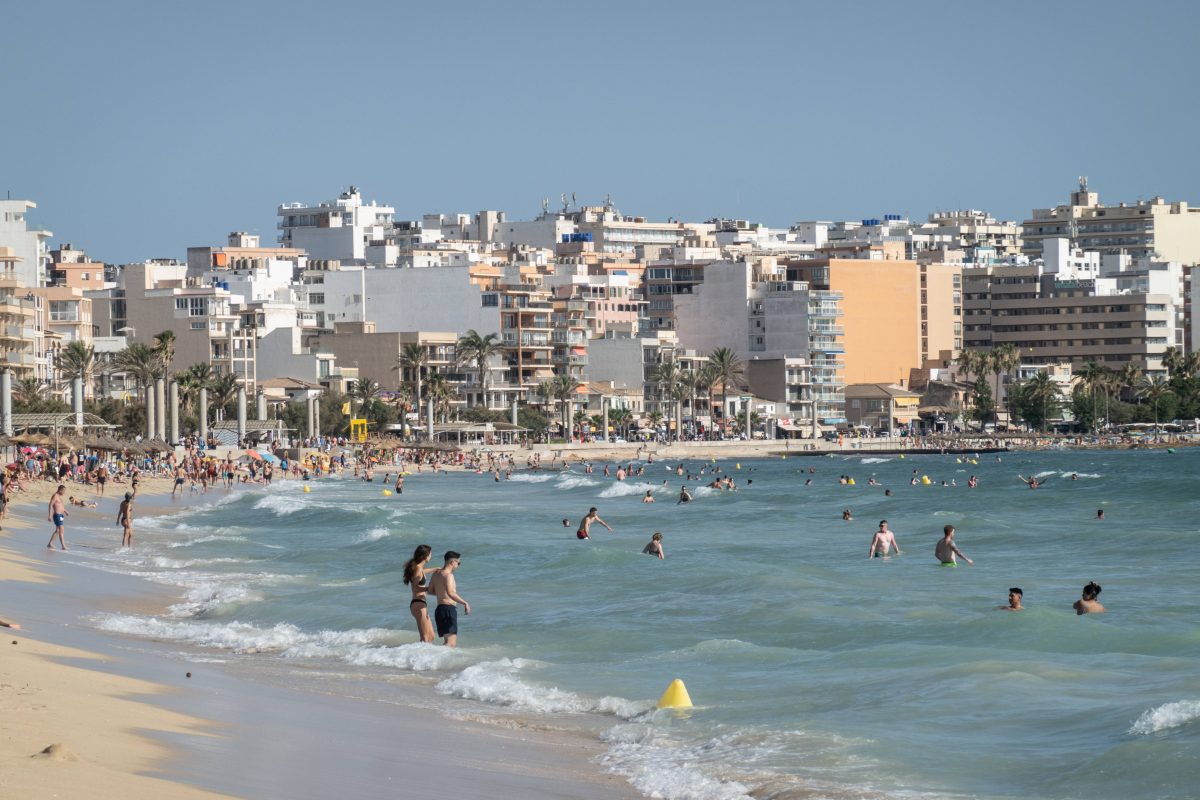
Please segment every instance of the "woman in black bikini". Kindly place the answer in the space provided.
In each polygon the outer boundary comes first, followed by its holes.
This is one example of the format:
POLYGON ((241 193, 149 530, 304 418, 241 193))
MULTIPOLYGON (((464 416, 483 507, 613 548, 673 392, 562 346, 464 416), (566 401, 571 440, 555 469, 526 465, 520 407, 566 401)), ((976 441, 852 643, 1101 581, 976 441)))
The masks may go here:
MULTIPOLYGON (((435 631, 428 613, 426 595, 428 591, 425 566, 431 554, 431 546, 422 544, 416 547, 412 558, 405 563, 403 573, 403 584, 411 586, 412 594, 409 610, 417 624, 420 641, 432 643, 435 639, 435 631)), ((437 572, 436 568, 430 572, 437 572)))

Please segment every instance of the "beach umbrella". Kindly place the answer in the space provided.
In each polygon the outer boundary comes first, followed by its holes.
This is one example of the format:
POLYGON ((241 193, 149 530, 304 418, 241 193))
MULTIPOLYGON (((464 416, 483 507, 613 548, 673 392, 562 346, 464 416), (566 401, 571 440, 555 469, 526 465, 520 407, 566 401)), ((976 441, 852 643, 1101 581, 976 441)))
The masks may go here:
POLYGON ((263 460, 263 456, 254 450, 245 450, 245 455, 253 460, 257 460, 259 461, 263 460))
POLYGON ((281 460, 274 455, 269 453, 261 454, 262 459, 268 462, 273 463, 277 463, 281 460))

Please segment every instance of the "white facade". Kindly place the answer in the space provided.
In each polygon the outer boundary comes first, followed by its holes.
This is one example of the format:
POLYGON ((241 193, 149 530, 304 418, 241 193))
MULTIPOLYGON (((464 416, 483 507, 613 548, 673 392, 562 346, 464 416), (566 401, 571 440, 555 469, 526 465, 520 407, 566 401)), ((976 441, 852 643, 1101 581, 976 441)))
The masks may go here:
POLYGON ((394 208, 373 203, 365 204, 357 188, 352 186, 334 201, 313 206, 305 206, 298 202, 278 206, 280 236, 279 241, 282 246, 304 250, 312 259, 339 260, 344 262, 365 263, 367 246, 373 241, 384 241, 391 227, 394 215, 394 208))
POLYGON ((450 330, 460 332, 473 329, 484 335, 500 331, 500 314, 496 293, 483 293, 470 280, 469 268, 463 267, 446 267, 437 269, 378 269, 346 268, 325 273, 322 310, 327 328, 339 322, 374 322, 379 332, 396 332, 420 330, 450 330), (483 305, 490 300, 496 305, 483 305))
POLYGON ((19 260, 12 271, 27 287, 37 287, 45 284, 49 257, 48 242, 53 234, 49 231, 29 228, 26 216, 28 211, 37 208, 36 203, 26 200, 0 200, 0 247, 11 247, 19 260))

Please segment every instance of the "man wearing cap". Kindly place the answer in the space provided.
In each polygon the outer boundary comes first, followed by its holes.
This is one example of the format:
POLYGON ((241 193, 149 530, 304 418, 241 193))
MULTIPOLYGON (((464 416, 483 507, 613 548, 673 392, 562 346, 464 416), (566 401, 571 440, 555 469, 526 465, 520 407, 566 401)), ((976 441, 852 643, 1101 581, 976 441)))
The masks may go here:
POLYGON ((131 547, 133 535, 133 502, 135 498, 137 490, 137 482, 134 481, 132 492, 126 492, 124 498, 119 507, 117 519, 117 524, 123 526, 123 534, 122 547, 131 547))

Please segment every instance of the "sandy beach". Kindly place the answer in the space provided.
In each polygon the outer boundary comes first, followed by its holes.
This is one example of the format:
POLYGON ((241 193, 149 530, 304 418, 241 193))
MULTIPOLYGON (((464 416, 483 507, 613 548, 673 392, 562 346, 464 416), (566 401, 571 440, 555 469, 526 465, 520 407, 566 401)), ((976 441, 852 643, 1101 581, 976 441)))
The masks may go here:
MULTIPOLYGON (((500 796, 606 798, 639 796, 622 778, 602 772, 594 739, 576 730, 512 724, 499 717, 478 723, 466 702, 454 719, 421 705, 428 686, 412 686, 405 702, 327 695, 315 679, 306 689, 262 684, 231 665, 156 643, 102 633, 88 625, 87 616, 97 610, 161 608, 175 600, 165 587, 71 563, 72 554, 46 550, 45 506, 53 486, 33 482, 10 506, 0 539, 0 619, 23 627, 0 631, 0 796, 126 798, 278 797, 309 798, 449 792, 458 797, 488 798, 500 796)), ((116 546, 120 533, 113 523, 123 486, 111 487, 97 509, 74 508, 66 529, 69 548, 116 546)), ((178 511, 194 500, 170 501, 168 480, 143 480, 137 516, 178 511)), ((77 493, 71 485, 67 493, 95 501, 89 488, 77 493)))

